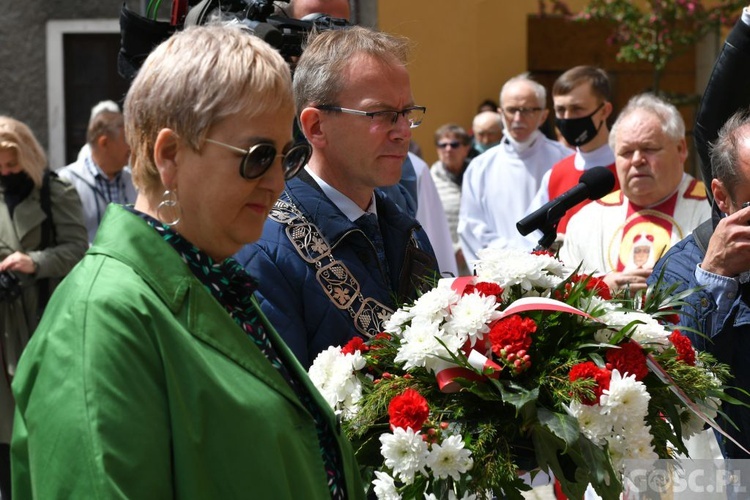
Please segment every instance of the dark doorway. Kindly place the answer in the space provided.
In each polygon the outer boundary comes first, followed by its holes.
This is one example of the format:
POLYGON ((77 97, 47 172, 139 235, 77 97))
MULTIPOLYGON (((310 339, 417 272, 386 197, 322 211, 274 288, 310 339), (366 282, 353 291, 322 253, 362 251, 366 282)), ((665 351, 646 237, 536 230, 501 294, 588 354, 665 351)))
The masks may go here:
POLYGON ((112 100, 121 105, 128 88, 127 82, 117 73, 117 56, 120 45, 120 33, 81 33, 79 34, 65 34, 63 38, 64 69, 65 151, 66 164, 75 161, 79 150, 86 143, 86 131, 91 109, 97 103, 104 100, 112 100))

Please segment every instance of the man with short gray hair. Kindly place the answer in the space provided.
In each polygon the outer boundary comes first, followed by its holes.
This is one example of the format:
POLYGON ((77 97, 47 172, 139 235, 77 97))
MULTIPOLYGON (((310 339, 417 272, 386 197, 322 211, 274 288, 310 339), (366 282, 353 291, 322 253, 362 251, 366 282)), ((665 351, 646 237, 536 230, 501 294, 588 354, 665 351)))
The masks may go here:
POLYGON ((135 202, 136 192, 132 182, 129 161, 130 149, 126 141, 123 127, 124 121, 118 105, 112 101, 103 101, 93 107, 87 130, 87 148, 82 151, 77 161, 59 170, 57 175, 71 182, 76 189, 82 202, 85 222, 90 243, 92 243, 108 203, 126 204, 135 202))
POLYGON ((472 123, 473 143, 468 155, 470 159, 487 151, 501 142, 503 135, 503 122, 502 115, 495 111, 483 111, 474 116, 472 123))
POLYGON ((543 176, 556 163, 570 154, 570 150, 558 142, 546 138, 538 129, 545 121, 548 113, 545 88, 530 78, 528 74, 522 74, 511 79, 503 85, 500 95, 501 114, 504 125, 503 139, 500 144, 473 159, 464 174, 459 215, 458 231, 464 256, 470 270, 477 259, 477 252, 488 246, 531 248, 530 243, 517 231, 516 224, 525 214, 530 202, 538 190, 543 176))

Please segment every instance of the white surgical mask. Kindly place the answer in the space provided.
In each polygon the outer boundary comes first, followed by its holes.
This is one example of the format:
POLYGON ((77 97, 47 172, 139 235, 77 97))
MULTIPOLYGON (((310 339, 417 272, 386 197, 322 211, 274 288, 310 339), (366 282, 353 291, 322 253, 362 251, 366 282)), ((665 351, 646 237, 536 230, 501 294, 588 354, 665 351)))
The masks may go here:
POLYGON ((535 130, 529 137, 526 141, 520 142, 514 139, 509 133, 505 134, 505 137, 508 141, 519 154, 524 152, 530 148, 541 134, 540 130, 535 130))

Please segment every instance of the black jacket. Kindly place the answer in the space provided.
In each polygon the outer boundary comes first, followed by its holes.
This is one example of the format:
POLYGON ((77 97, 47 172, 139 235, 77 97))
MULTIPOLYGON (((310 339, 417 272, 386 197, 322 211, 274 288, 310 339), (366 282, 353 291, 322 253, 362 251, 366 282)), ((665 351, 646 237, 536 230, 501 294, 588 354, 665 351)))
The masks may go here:
MULTIPOLYGON (((701 101, 694 130, 695 145, 700 162, 703 179, 708 191, 709 201, 713 202, 710 186, 713 177, 710 162, 710 145, 717 139, 719 130, 736 111, 750 107, 750 27, 740 19, 729 34, 721 52, 716 61, 710 78, 701 101)), ((717 217, 718 209, 714 204, 713 209, 717 217)))

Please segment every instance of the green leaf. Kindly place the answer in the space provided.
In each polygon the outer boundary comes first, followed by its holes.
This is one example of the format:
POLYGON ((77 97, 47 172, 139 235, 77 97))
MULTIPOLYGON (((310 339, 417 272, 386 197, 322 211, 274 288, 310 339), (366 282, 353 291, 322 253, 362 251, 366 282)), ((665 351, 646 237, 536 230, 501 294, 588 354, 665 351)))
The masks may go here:
POLYGON ((485 384, 470 383, 465 385, 466 390, 476 395, 483 400, 488 401, 494 401, 503 402, 503 397, 497 391, 492 390, 492 386, 485 384))
POLYGON ((503 400, 516 408, 517 414, 521 412, 525 405, 534 403, 538 400, 539 392, 538 386, 531 390, 527 390, 519 388, 518 392, 511 392, 507 390, 503 384, 498 384, 503 400))
POLYGON ((535 448, 537 459, 542 470, 551 470, 557 479, 559 480, 565 494, 570 498, 583 498, 587 487, 587 481, 579 482, 575 480, 577 467, 567 457, 561 464, 561 449, 564 443, 550 432, 547 427, 540 425, 535 425, 532 430, 532 439, 535 448))
POLYGON ((604 449, 601 448, 582 435, 578 444, 581 459, 589 468, 589 480, 599 495, 606 499, 611 498, 619 498, 622 491, 622 485, 612 466, 608 456, 604 449))
POLYGON ((556 436, 565 442, 566 448, 575 444, 579 439, 580 433, 577 421, 574 417, 565 414, 553 412, 545 408, 541 407, 537 409, 537 416, 540 423, 545 426, 556 436))

